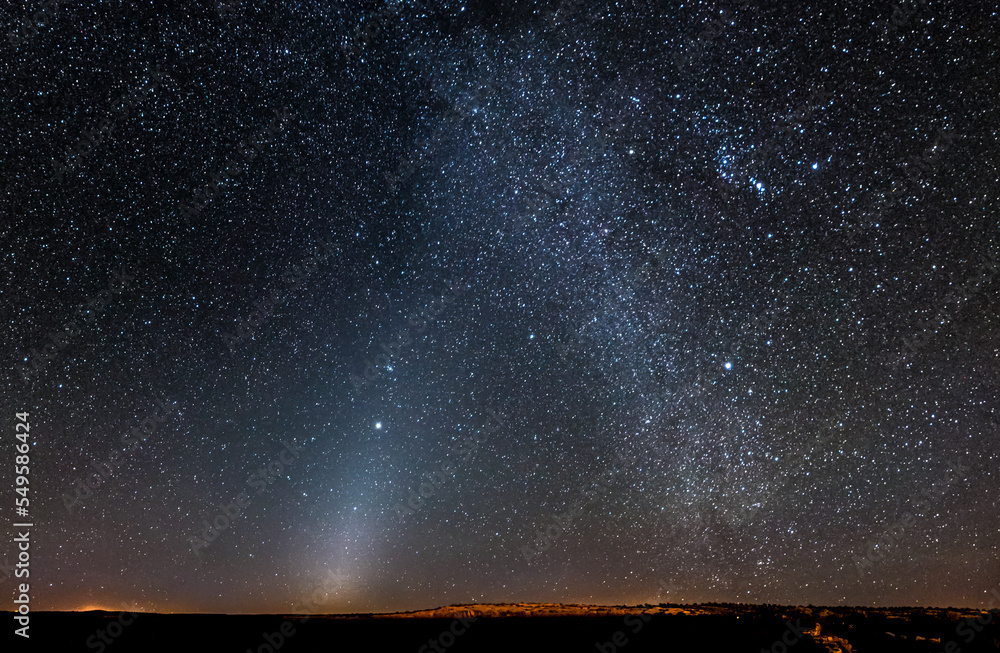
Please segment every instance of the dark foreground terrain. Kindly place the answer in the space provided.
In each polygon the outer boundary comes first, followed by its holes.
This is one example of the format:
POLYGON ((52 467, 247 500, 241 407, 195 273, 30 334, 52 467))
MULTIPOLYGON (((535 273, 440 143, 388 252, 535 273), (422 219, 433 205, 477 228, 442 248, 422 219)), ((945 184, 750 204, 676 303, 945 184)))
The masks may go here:
MULTIPOLYGON (((831 608, 731 605, 676 605, 617 607, 510 604, 458 606, 406 614, 331 616, 139 614, 98 612, 32 614, 29 640, 14 636, 16 650, 42 650, 56 652, 196 651, 270 653, 294 651, 412 651, 416 653, 475 651, 534 651, 627 653, 689 651, 808 653, 815 651, 966 653, 1000 650, 999 614, 961 609, 897 608, 831 608)), ((13 613, 6 613, 7 624, 14 624, 13 613)))

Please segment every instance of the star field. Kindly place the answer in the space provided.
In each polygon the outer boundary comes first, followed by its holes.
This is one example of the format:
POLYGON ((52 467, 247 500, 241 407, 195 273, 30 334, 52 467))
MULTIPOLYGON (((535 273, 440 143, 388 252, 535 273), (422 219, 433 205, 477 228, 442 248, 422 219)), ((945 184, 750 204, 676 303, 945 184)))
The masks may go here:
POLYGON ((989 607, 1000 580, 998 232, 997 11, 985 5, 860 3, 566 2, 553 3, 391 2, 150 5, 104 1, 65 5, 39 23, 26 5, 0 10, 7 36, 0 68, 8 98, 1 108, 0 308, 5 326, 3 416, 12 433, 15 411, 31 413, 35 610, 128 605, 158 611, 284 612, 308 600, 327 612, 411 610, 452 603, 535 601, 617 603, 700 601, 989 607))

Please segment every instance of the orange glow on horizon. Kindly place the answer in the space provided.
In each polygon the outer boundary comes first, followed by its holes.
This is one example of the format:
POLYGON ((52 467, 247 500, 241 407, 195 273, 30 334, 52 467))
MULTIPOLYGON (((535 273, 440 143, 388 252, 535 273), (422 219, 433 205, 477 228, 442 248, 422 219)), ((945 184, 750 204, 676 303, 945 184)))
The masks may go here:
MULTIPOLYGON (((111 613, 117 613, 125 611, 133 613, 140 613, 149 612, 148 609, 139 607, 134 605, 128 606, 123 604, 121 605, 88 604, 83 606, 75 608, 71 608, 66 611, 75 612, 98 611, 103 611, 111 613)), ((164 613, 170 613, 169 611, 164 613)))

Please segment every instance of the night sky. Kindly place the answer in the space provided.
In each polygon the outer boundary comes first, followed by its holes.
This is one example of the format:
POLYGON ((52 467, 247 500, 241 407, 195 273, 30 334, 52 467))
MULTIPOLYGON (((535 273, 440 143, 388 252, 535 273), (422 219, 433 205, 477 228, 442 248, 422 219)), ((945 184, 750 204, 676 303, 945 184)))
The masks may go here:
MULTIPOLYGON (((31 424, 32 610, 89 608, 230 612, 389 611, 473 602, 635 603, 729 601, 798 604, 996 606, 1000 577, 999 277, 998 11, 979 2, 644 2, 268 2, 266 7, 234 2, 71 2, 31 18, 43 3, 11 3, 0 11, 0 180, 0 308, 3 326, 4 514, 13 521, 14 413, 27 410, 31 424)), ((8 588, 15 549, 7 541, 2 576, 8 588)))

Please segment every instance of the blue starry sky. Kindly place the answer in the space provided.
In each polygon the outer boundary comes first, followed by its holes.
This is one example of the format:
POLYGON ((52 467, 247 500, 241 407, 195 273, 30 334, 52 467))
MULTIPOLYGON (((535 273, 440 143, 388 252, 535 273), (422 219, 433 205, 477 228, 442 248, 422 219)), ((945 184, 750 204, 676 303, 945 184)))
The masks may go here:
POLYGON ((16 411, 31 419, 34 608, 64 610, 122 605, 164 612, 406 611, 451 603, 538 601, 601 603, 731 601, 797 604, 989 606, 1000 583, 998 253, 998 13, 989 3, 792 2, 239 2, 130 3, 87 1, 40 14, 33 3, 0 9, 0 74, 7 99, 0 105, 0 308, 3 326, 3 424, 13 433, 16 411))

